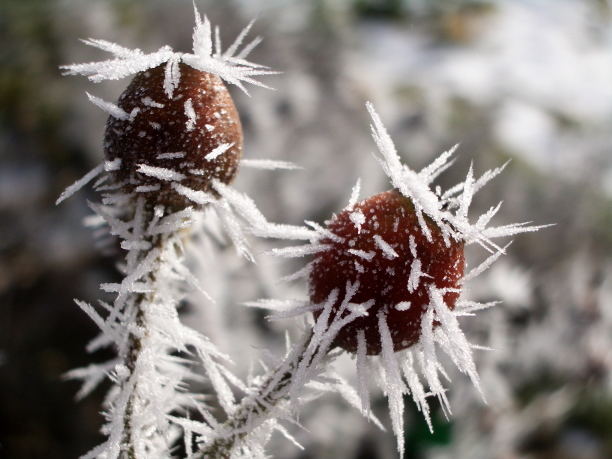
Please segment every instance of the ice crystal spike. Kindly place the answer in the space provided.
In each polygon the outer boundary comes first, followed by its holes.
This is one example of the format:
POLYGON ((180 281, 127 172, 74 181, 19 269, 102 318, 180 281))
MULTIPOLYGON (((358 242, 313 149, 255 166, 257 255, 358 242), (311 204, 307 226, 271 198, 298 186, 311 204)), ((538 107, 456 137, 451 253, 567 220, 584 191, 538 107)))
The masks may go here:
MULTIPOLYGON (((102 61, 61 66, 67 75, 84 75, 94 82, 120 79, 161 65, 165 66, 164 88, 170 98, 180 81, 179 63, 184 63, 195 69, 216 75, 228 83, 236 85, 248 95, 243 83, 248 83, 258 86, 267 87, 255 77, 279 73, 270 70, 266 67, 247 60, 248 55, 262 40, 258 37, 242 47, 243 42, 254 22, 248 24, 229 47, 224 52, 220 46, 220 39, 213 40, 213 27, 206 16, 202 19, 194 3, 195 25, 193 35, 193 53, 175 52, 167 45, 154 52, 146 54, 139 49, 130 49, 105 40, 94 39, 84 40, 85 44, 98 48, 111 54, 113 58, 102 61)), ((216 34, 218 39, 218 28, 215 28, 216 34)))
POLYGON ((176 184, 195 190, 214 193, 212 186, 214 179, 228 184, 236 174, 242 150, 242 129, 236 108, 226 87, 218 76, 197 70, 180 63, 175 70, 180 74, 179 83, 173 88, 173 97, 168 97, 164 88, 167 67, 161 66, 138 73, 119 99, 118 110, 134 115, 118 117, 111 114, 107 122, 104 145, 105 155, 109 161, 121 160, 121 166, 112 172, 117 181, 124 184, 124 189, 129 192, 136 191, 145 195, 149 204, 160 204, 177 211, 191 204, 190 200, 176 191, 176 184))
MULTIPOLYGON (((374 304, 368 311, 368 315, 356 319, 341 329, 334 342, 349 352, 358 352, 358 334, 364 333, 368 354, 380 354, 382 350, 377 316, 379 312, 386 314, 386 320, 391 334, 394 350, 398 351, 414 345, 420 338, 422 316, 430 303, 429 286, 434 285, 439 289, 450 289, 444 296, 444 303, 452 309, 458 296, 456 290, 464 271, 464 258, 463 243, 457 242, 446 244, 435 222, 426 217, 426 223, 431 237, 430 241, 420 226, 412 201, 394 190, 371 197, 342 212, 328 224, 327 229, 337 237, 323 239, 321 243, 327 245, 327 249, 317 254, 310 274, 310 300, 315 304, 323 302, 334 289, 341 288, 348 282, 352 284, 359 283, 359 288, 350 302, 358 304, 373 300, 374 304)), ((334 313, 340 308, 340 301, 334 305, 334 313)))
MULTIPOLYGON (((504 254, 509 244, 498 246, 494 239, 537 230, 544 227, 518 223, 498 226, 488 225, 501 207, 496 205, 479 217, 470 218, 469 208, 475 194, 500 172, 503 167, 488 171, 476 179, 472 166, 463 182, 445 191, 432 184, 452 163, 453 147, 420 171, 415 171, 402 162, 393 142, 371 103, 367 107, 372 119, 371 130, 378 149, 375 156, 394 189, 359 202, 360 180, 354 187, 348 204, 343 211, 322 226, 307 221, 305 226, 284 230, 253 215, 247 219, 255 231, 268 237, 308 240, 306 244, 272 250, 273 255, 287 257, 301 257, 312 255, 314 259, 290 278, 309 276, 310 303, 295 303, 279 310, 279 302, 259 301, 256 306, 273 309, 273 318, 293 317, 312 313, 315 318, 312 341, 319 346, 318 355, 337 346, 355 355, 363 411, 368 411, 369 401, 366 376, 376 363, 378 370, 378 383, 388 398, 391 418, 400 458, 404 453, 403 396, 410 393, 432 431, 433 427, 428 401, 432 397, 438 398, 445 414, 450 415, 450 406, 443 380, 449 380, 439 355, 443 352, 461 372, 469 376, 477 391, 483 395, 472 352, 477 346, 470 343, 461 328, 458 319, 495 304, 459 300, 465 282, 480 274, 504 254), (485 261, 465 274, 464 248, 474 242, 492 253, 485 261)), ((306 381, 298 369, 295 386, 306 381)), ((310 345, 308 358, 315 354, 310 345)))

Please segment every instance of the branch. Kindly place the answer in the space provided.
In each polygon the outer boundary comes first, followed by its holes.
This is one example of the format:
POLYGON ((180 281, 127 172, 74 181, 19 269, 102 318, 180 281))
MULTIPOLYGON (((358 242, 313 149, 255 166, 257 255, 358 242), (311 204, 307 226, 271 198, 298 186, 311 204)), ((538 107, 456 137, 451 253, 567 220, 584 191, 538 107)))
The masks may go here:
POLYGON ((245 396, 233 415, 217 430, 226 434, 206 443, 195 457, 200 459, 207 458, 217 458, 230 459, 232 451, 242 443, 248 435, 268 420, 278 417, 276 413, 281 409, 281 405, 292 400, 292 388, 296 382, 294 378, 299 368, 306 368, 310 380, 317 369, 315 359, 320 353, 325 354, 329 345, 320 344, 310 356, 305 352, 312 343, 314 333, 310 329, 293 347, 291 351, 279 365, 265 376, 262 382, 255 384, 249 391, 249 395, 245 396))

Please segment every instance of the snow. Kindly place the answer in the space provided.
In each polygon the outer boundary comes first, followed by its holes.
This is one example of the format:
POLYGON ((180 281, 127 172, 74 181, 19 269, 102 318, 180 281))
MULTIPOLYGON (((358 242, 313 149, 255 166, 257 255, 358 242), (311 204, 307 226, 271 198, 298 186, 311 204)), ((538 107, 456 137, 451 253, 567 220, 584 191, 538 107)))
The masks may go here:
POLYGON ((307 220, 303 222, 309 227, 313 229, 317 234, 319 240, 324 239, 328 239, 334 242, 339 243, 343 243, 343 238, 337 235, 331 231, 315 222, 307 220))
POLYGON ((235 247, 238 254, 252 261, 254 260, 253 256, 250 251, 248 242, 245 236, 242 228, 232 209, 227 201, 216 202, 214 208, 226 231, 235 247))
MULTIPOLYGON (((380 421, 369 409, 369 404, 365 410, 362 404, 363 400, 355 389, 345 380, 337 374, 332 375, 333 382, 331 386, 320 385, 320 390, 331 390, 339 393, 346 402, 351 406, 362 411, 362 414, 380 430, 385 431, 384 427, 380 421)), ((367 387, 365 392, 367 395, 367 387)))
POLYGON ((218 181, 213 181, 213 185, 215 189, 225 200, 225 205, 230 206, 245 220, 251 233, 259 237, 266 238, 282 238, 290 240, 301 240, 318 241, 318 233, 305 227, 271 223, 263 215, 259 210, 251 198, 218 181))
POLYGON ((456 306, 456 315, 470 313, 481 310, 487 309, 496 305, 500 303, 499 301, 495 301, 486 303, 483 303, 472 301, 467 300, 457 301, 456 306))
POLYGON ((418 355, 422 371, 425 378, 433 395, 437 396, 443 411, 447 418, 450 414, 450 405, 446 394, 446 390, 440 381, 438 373, 439 369, 438 360, 436 353, 433 329, 434 313, 434 309, 430 306, 422 318, 421 327, 421 334, 420 343, 422 351, 418 355))
POLYGON ((312 269, 312 266, 313 262, 307 264, 294 273, 284 276, 281 279, 282 282, 290 282, 296 280, 300 278, 304 278, 308 277, 312 269))
MULTIPOLYGON (((98 62, 94 62, 83 64, 76 64, 60 67, 65 70, 65 75, 80 75, 87 76, 92 82, 97 83, 106 80, 118 80, 142 71, 148 70, 168 61, 173 55, 172 49, 168 46, 163 46, 157 51, 149 54, 145 54, 135 49, 132 55, 118 55, 115 53, 116 58, 98 62)), ((84 42, 91 45, 91 42, 84 42)))
MULTIPOLYGON (((479 377, 475 365, 472 354, 471 347, 459 325, 455 316, 444 302, 443 295, 445 292, 430 286, 430 298, 433 304, 437 318, 440 322, 442 331, 444 337, 448 344, 445 349, 459 370, 467 374, 470 378, 473 384, 484 400, 484 395, 481 390, 479 377)), ((437 340, 443 344, 444 341, 437 340)))
POLYGON ((384 171, 390 179, 393 185, 405 196, 411 199, 415 207, 420 226, 427 239, 431 239, 430 232, 422 216, 423 212, 438 223, 443 233, 449 233, 448 225, 443 224, 441 210, 441 204, 435 194, 429 187, 428 182, 406 166, 402 164, 394 144, 372 104, 368 102, 366 107, 372 119, 371 130, 372 136, 379 150, 379 155, 375 157, 380 163, 384 171))
POLYGON ((299 299, 284 300, 270 299, 262 299, 243 303, 244 306, 251 307, 269 309, 273 311, 284 311, 305 306, 309 304, 309 300, 299 299))

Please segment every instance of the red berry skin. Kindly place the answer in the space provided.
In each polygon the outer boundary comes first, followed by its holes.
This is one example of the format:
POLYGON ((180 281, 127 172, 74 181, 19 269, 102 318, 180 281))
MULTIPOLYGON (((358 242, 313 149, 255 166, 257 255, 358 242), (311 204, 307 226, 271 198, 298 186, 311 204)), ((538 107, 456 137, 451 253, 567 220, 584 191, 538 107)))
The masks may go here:
POLYGON ((172 188, 172 182, 148 176, 137 171, 140 164, 170 169, 186 176, 179 183, 192 189, 215 193, 211 187, 213 178, 228 184, 236 174, 243 147, 243 137, 241 123, 234 103, 225 85, 218 76, 200 71, 180 63, 180 80, 170 100, 163 88, 165 65, 138 73, 120 97, 118 106, 129 114, 137 107, 138 111, 131 121, 109 117, 106 127, 104 146, 105 155, 108 160, 122 159, 120 169, 113 173, 119 181, 126 181, 125 191, 134 191, 140 185, 161 185, 159 190, 139 194, 145 195, 149 204, 161 204, 175 211, 194 204, 172 188), (205 156, 221 144, 234 144, 231 148, 215 158, 207 160, 205 156), (185 103, 190 99, 196 118, 191 125, 185 109, 185 103), (184 158, 158 158, 159 154, 183 152, 184 158))
MULTIPOLYGON (((337 313, 344 295, 347 281, 360 283, 351 303, 363 303, 372 299, 376 301, 368 310, 368 316, 357 318, 342 328, 336 337, 334 344, 352 353, 357 352, 357 334, 361 329, 365 333, 367 354, 372 355, 380 354, 382 350, 377 315, 380 310, 385 310, 395 352, 410 347, 418 341, 421 333, 421 320, 430 302, 428 286, 433 284, 439 288, 458 288, 465 269, 464 246, 462 242, 450 241, 450 247, 446 245, 436 224, 425 216, 426 223, 432 235, 432 242, 428 241, 420 226, 411 201, 393 189, 373 196, 355 205, 353 209, 343 211, 328 224, 327 229, 341 238, 342 243, 326 238, 321 243, 330 244, 330 249, 317 253, 310 275, 310 300, 315 304, 324 303, 333 289, 338 289, 340 297, 332 309, 331 318, 337 313), (432 277, 422 277, 417 287, 410 294, 408 285, 413 258, 409 242, 411 235, 416 243, 416 254, 422 265, 421 271, 432 277), (377 234, 399 255, 393 259, 386 255, 374 239, 377 234), (359 211, 366 217, 360 228, 351 220, 351 214, 359 211), (373 253, 370 261, 350 253, 349 249, 373 253), (396 304, 410 301, 410 307, 403 311, 396 309, 396 304)), ((448 308, 453 309, 459 293, 449 292, 443 296, 448 308)), ((315 313, 315 319, 321 315, 320 310, 315 313)))

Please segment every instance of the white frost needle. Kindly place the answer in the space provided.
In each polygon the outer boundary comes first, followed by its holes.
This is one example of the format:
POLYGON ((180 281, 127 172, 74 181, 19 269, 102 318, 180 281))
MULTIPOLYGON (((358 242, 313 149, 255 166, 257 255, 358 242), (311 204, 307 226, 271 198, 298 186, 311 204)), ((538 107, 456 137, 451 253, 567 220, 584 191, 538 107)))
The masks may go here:
POLYGON ((224 153, 230 149, 233 145, 233 143, 228 143, 230 144, 222 144, 215 148, 211 151, 205 155, 205 159, 210 161, 216 158, 224 153))
MULTIPOLYGON (((438 397, 446 417, 451 415, 447 391, 442 382, 450 379, 438 356, 439 349, 445 353, 460 371, 467 374, 478 392, 483 394, 471 351, 483 348, 468 342, 457 319, 493 306, 495 302, 484 303, 455 299, 456 304, 445 304, 449 293, 460 294, 464 283, 481 274, 504 254, 509 245, 499 247, 492 239, 540 229, 545 226, 531 226, 527 223, 489 226, 502 204, 497 205, 472 220, 469 216, 470 207, 477 192, 504 169, 504 165, 475 178, 473 164, 461 183, 447 191, 433 184, 434 180, 452 165, 458 146, 454 146, 418 172, 403 164, 392 140, 371 103, 366 106, 372 119, 371 132, 379 151, 375 156, 393 187, 413 204, 417 223, 414 229, 422 234, 418 240, 412 233, 406 237, 406 251, 393 240, 393 246, 381 234, 371 233, 371 249, 363 250, 352 241, 343 251, 355 257, 348 266, 363 277, 379 255, 391 263, 408 253, 407 259, 397 261, 410 268, 406 279, 402 280, 408 295, 422 289, 428 292, 428 302, 423 305, 425 309, 418 322, 418 337, 413 346, 395 352, 394 336, 386 318, 399 313, 413 314, 413 301, 400 301, 386 308, 372 299, 359 306, 350 302, 359 284, 347 284, 345 299, 339 303, 334 296, 323 304, 295 304, 271 300, 249 304, 258 307, 272 307, 275 319, 313 313, 316 318, 310 342, 302 351, 302 358, 293 376, 289 397, 295 405, 306 382, 311 376, 310 371, 322 357, 322 349, 331 344, 339 332, 356 318, 376 317, 381 353, 377 356, 367 356, 372 349, 371 336, 363 330, 355 330, 356 360, 358 379, 358 390, 349 394, 359 396, 361 410, 367 414, 369 405, 368 377, 370 364, 377 361, 383 368, 379 383, 388 397, 392 423, 400 456, 404 451, 403 435, 404 394, 409 392, 425 418, 429 428, 433 429, 428 397, 438 397), (423 262, 428 246, 434 242, 434 237, 441 237, 445 246, 476 243, 493 253, 483 262, 457 280, 457 288, 437 288, 434 277, 424 271, 423 262)), ((289 257, 316 255, 345 242, 336 234, 330 236, 328 228, 307 220, 306 225, 316 233, 309 243, 301 246, 271 249, 272 254, 289 257)), ((295 239, 290 232, 274 231, 273 226, 232 197, 252 227, 252 232, 287 240, 295 239)), ((362 234, 370 215, 356 209, 361 183, 359 179, 352 190, 348 205, 344 209, 357 234, 362 234)), ((296 276, 311 275, 323 258, 314 257, 296 276)), ((396 222, 393 233, 400 232, 396 222)), ((394 270, 388 269, 387 274, 394 276, 394 270)))
POLYGON ((194 3, 195 26, 193 33, 193 53, 176 52, 169 46, 164 46, 152 53, 145 53, 138 49, 131 49, 103 40, 95 39, 83 40, 85 44, 95 47, 111 54, 111 59, 83 64, 73 64, 60 67, 69 75, 84 75, 94 82, 120 79, 158 66, 166 62, 164 85, 165 94, 171 98, 180 81, 179 63, 184 63, 196 69, 217 75, 230 84, 234 84, 247 93, 244 83, 269 88, 256 77, 279 73, 245 59, 249 53, 261 40, 259 37, 241 48, 242 43, 254 23, 249 23, 242 31, 232 45, 224 52, 220 49, 220 40, 215 40, 210 22, 206 16, 202 19, 194 3))
POLYGON ((144 175, 155 178, 165 181, 180 181, 185 179, 185 175, 181 173, 167 168, 151 166, 147 164, 138 164, 138 172, 144 175))
POLYGON ((114 103, 108 102, 100 98, 94 96, 86 92, 86 94, 90 102, 91 102, 98 107, 115 118, 122 120, 128 120, 131 118, 130 114, 126 112, 114 103))
MULTIPOLYGON (((470 344, 459 325, 458 318, 495 305, 460 299, 449 305, 447 297, 461 293, 460 288, 438 288, 433 277, 424 272, 424 250, 440 235, 444 245, 476 243, 494 253, 460 280, 461 285, 484 272, 506 251, 492 240, 545 228, 524 223, 489 226, 501 207, 497 205, 472 221, 468 212, 477 192, 502 171, 505 165, 476 177, 471 164, 464 181, 446 191, 433 185, 434 180, 452 165, 455 145, 418 172, 403 164, 394 143, 372 104, 367 102, 372 137, 378 150, 374 155, 395 190, 412 202, 417 238, 409 235, 407 260, 402 259, 407 250, 393 238, 375 233, 367 234, 368 247, 355 245, 375 216, 363 212, 358 202, 362 182, 357 179, 345 209, 350 229, 361 235, 349 241, 316 222, 308 221, 302 226, 269 223, 250 197, 215 179, 200 191, 190 180, 206 180, 207 168, 192 161, 186 152, 155 152, 155 158, 174 167, 158 167, 139 160, 131 177, 117 180, 114 174, 127 165, 115 158, 100 164, 65 190, 58 199, 58 204, 101 174, 94 187, 102 194, 102 204, 89 205, 99 218, 89 220, 98 227, 102 219, 126 256, 121 268, 123 281, 100 285, 115 300, 94 305, 76 300, 78 305, 98 327, 101 334, 88 345, 89 351, 109 346, 117 350, 117 359, 67 374, 84 382, 80 394, 88 393, 107 377, 114 385, 105 407, 105 442, 83 457, 169 457, 172 446, 168 440, 181 427, 187 453, 194 457, 233 457, 239 448, 244 457, 265 457, 265 442, 275 430, 299 445, 279 421, 291 419, 295 408, 321 393, 335 391, 379 427, 380 423, 370 412, 369 376, 375 364, 381 368, 379 382, 388 399, 391 422, 400 458, 404 453, 404 395, 409 392, 432 429, 427 397, 438 396, 445 415, 451 415, 444 380, 451 382, 437 355, 440 349, 482 391, 471 351, 484 347, 470 344), (275 359, 263 375, 249 377, 246 385, 225 367, 231 362, 208 339, 181 323, 177 309, 187 283, 212 300, 183 262, 185 230, 200 219, 204 207, 212 208, 238 253, 253 261, 246 235, 299 241, 299 245, 273 249, 268 253, 285 258, 316 257, 286 280, 310 276, 318 266, 320 254, 346 242, 347 267, 360 274, 324 294, 325 301, 264 299, 245 303, 247 307, 271 310, 271 319, 312 316, 315 324, 294 345, 287 338, 287 354, 281 359, 275 359), (379 256, 387 263, 401 263, 404 275, 400 283, 406 293, 428 292, 424 305, 402 299, 383 304, 371 296, 362 299, 363 281, 379 256), (359 387, 355 390, 330 368, 341 351, 339 333, 373 318, 373 329, 357 329, 353 336, 359 387), (423 310, 415 328, 416 340, 396 349, 394 321, 397 314, 412 314, 423 310), (157 191, 173 193, 195 205, 177 210, 144 200, 157 191), (225 420, 219 422, 212 408, 189 390, 189 382, 204 380, 225 420), (196 375, 192 368, 195 357, 201 362, 205 375, 196 375), (200 413, 201 421, 178 415, 185 412, 200 413), (381 355, 369 356, 373 348, 381 355)), ((257 77, 277 73, 247 60, 248 53, 261 41, 259 37, 244 45, 252 20, 224 52, 219 31, 194 5, 195 23, 191 53, 179 53, 166 45, 151 53, 92 38, 83 42, 110 54, 109 60, 64 66, 65 73, 83 75, 95 82, 120 79, 164 64, 163 91, 171 99, 181 83, 181 64, 216 75, 246 92, 246 84, 266 87, 257 77)), ((90 101, 118 120, 131 121, 151 109, 164 109, 164 102, 142 97, 143 111, 127 112, 117 105, 87 94, 90 101)), ((202 133, 216 137, 220 128, 200 120, 197 99, 187 98, 179 110, 186 119, 184 130, 188 132, 203 124, 202 133)), ((247 159, 241 165, 262 169, 298 169, 294 164, 279 160, 247 159)), ((222 161, 235 143, 222 143, 204 154, 205 161, 222 161)), ((152 121, 153 132, 160 133, 161 125, 152 121)), ((390 276, 397 275, 391 267, 385 271, 390 276)), ((397 221, 393 233, 400 234, 397 221)))
POLYGON ((283 161, 267 159, 242 159, 240 163, 242 167, 266 170, 294 170, 303 169, 302 167, 295 164, 287 161, 283 161))
POLYGON ((56 201, 56 205, 60 203, 71 196, 92 180, 97 176, 103 171, 103 164, 100 164, 90 171, 84 176, 68 187, 66 189, 59 197, 56 201))
POLYGON ((353 209, 353 208, 357 202, 358 201, 361 188, 361 180, 359 177, 352 189, 348 204, 345 208, 345 210, 349 210, 353 209))

